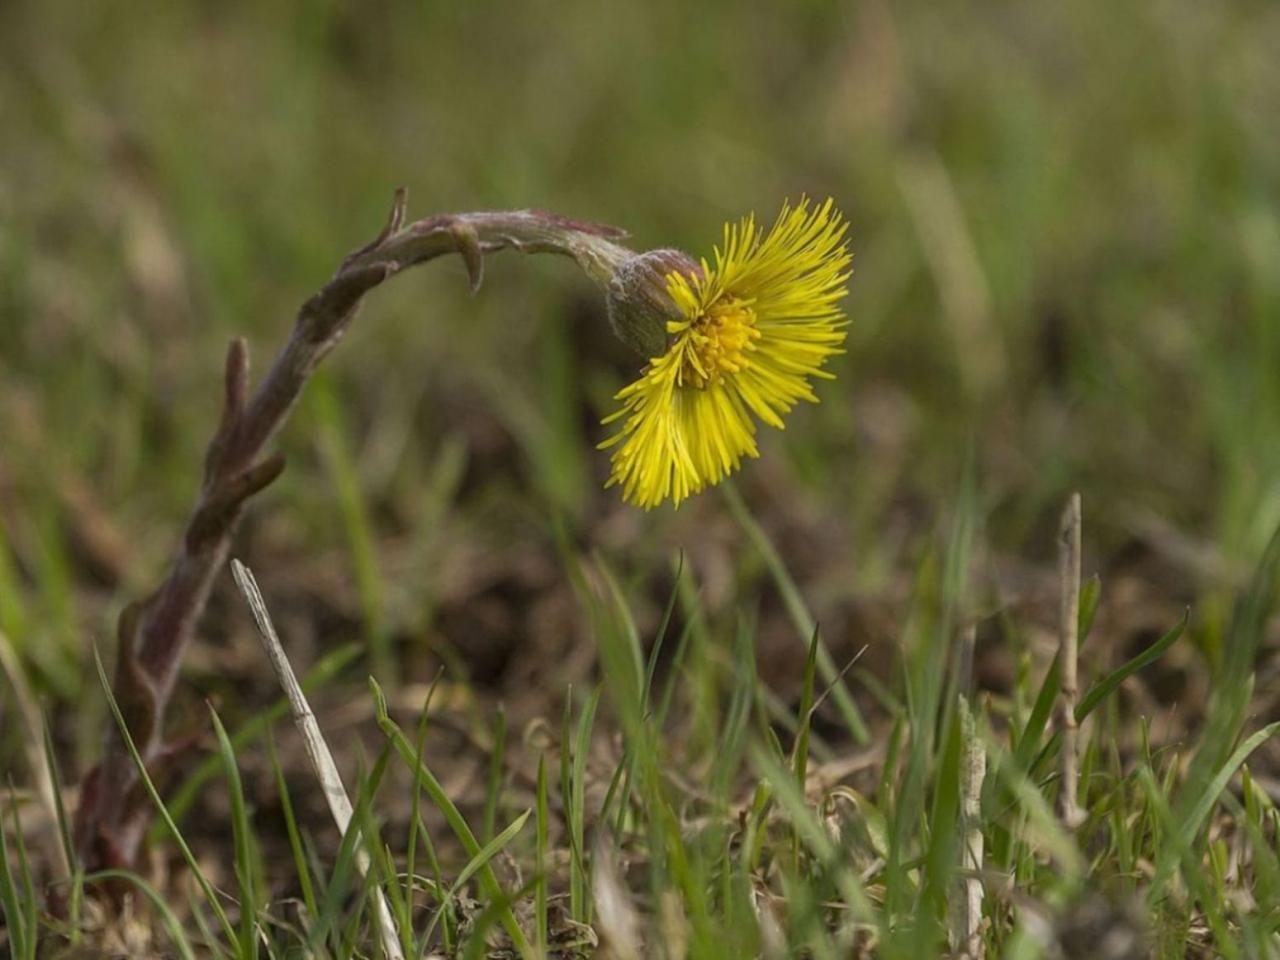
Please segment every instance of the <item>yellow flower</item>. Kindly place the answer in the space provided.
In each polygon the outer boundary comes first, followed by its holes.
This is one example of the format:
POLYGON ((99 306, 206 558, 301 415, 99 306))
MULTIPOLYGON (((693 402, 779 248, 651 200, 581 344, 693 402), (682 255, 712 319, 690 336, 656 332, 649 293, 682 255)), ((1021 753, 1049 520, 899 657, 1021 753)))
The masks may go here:
POLYGON ((850 259, 845 239, 847 225, 830 200, 814 208, 804 199, 795 208, 785 204, 771 230, 762 232, 751 217, 725 227, 723 247, 716 247, 713 265, 702 259, 701 274, 667 273, 666 288, 680 315, 667 323, 668 344, 665 353, 651 358, 638 379, 616 395, 623 407, 603 422, 623 421, 620 431, 600 445, 614 448, 609 486, 621 485, 624 500, 649 510, 670 497, 675 504, 737 470, 744 456, 757 457, 756 420, 783 429, 783 416, 800 400, 818 402, 808 379, 833 377, 822 368, 828 358, 841 352, 847 322, 837 304, 846 292, 850 259))

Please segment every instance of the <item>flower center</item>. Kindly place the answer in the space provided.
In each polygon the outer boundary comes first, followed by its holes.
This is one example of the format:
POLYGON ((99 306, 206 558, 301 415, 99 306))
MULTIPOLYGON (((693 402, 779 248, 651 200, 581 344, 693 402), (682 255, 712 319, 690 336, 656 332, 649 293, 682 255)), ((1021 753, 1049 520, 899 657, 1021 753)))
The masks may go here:
POLYGON ((680 373, 680 381, 701 389, 721 379, 724 373, 738 373, 750 364, 747 354, 754 349, 754 342, 762 336, 756 325, 756 315, 748 303, 731 296, 720 299, 709 307, 704 314, 691 324, 680 373))

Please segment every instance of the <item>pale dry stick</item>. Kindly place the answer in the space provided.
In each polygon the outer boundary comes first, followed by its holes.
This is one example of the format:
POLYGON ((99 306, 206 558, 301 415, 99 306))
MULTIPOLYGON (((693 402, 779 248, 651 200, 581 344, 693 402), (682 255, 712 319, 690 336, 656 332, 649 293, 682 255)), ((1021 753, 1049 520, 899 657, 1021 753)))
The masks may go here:
POLYGON ((962 745, 961 791, 963 837, 962 866, 965 872, 963 896, 961 900, 962 915, 956 938, 968 960, 981 960, 984 954, 982 935, 984 840, 981 822, 981 795, 986 772, 986 747, 977 733, 974 715, 966 698, 961 697, 960 714, 962 745))
MULTIPOLYGON (((353 815, 353 808, 314 714, 293 671, 274 628, 260 591, 250 570, 236 559, 231 559, 231 567, 234 580, 252 613, 264 648, 289 703, 292 715, 340 835, 346 837, 353 815)), ((372 889, 383 951, 392 960, 404 960, 392 914, 382 889, 375 883, 372 889)), ((362 877, 366 877, 372 864, 363 843, 355 851, 356 866, 362 877)))
MULTIPOLYGON (((400 190, 385 226, 375 239, 343 260, 332 279, 301 306, 291 335, 257 389, 250 394, 248 347, 242 337, 232 340, 225 360, 223 413, 206 454, 201 489, 166 578, 149 597, 126 608, 117 624, 118 652, 113 686, 125 719, 153 776, 159 776, 176 751, 163 737, 163 721, 183 657, 215 581, 229 554, 233 535, 248 499, 279 477, 285 463, 279 454, 267 455, 267 447, 290 413, 310 375, 350 327, 365 293, 407 268, 453 252, 462 255, 474 290, 480 285, 484 255, 506 248, 571 257, 595 281, 608 287, 618 266, 637 259, 632 251, 616 242, 626 234, 615 227, 580 222, 537 210, 438 215, 406 225, 406 193, 400 190)), ((114 726, 109 727, 102 759, 83 781, 75 828, 77 851, 87 870, 134 866, 152 811, 134 764, 114 726)))
POLYGON ((1083 822, 1084 816, 1078 805, 1078 723, 1075 715, 1079 691, 1078 679, 1079 605, 1081 586, 1081 536, 1082 516, 1080 493, 1073 492, 1063 513, 1059 530, 1059 566, 1061 590, 1061 601, 1059 627, 1060 690, 1060 723, 1062 734, 1059 803, 1059 812, 1065 826, 1072 831, 1083 822))

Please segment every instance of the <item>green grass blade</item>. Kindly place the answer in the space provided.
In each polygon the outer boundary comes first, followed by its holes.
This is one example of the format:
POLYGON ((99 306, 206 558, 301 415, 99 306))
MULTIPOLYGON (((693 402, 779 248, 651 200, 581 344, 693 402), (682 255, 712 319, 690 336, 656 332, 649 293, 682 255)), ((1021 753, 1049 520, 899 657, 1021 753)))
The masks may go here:
MULTIPOLYGON (((415 778, 412 794, 410 821, 406 858, 407 898, 412 903, 414 889, 417 882, 417 855, 420 837, 425 846, 434 874, 433 895, 440 904, 442 883, 440 867, 436 857, 433 841, 421 820, 421 785, 415 778)), ((443 670, 437 672, 427 690, 419 716, 416 734, 417 764, 421 764, 424 758, 429 725, 430 707, 443 674, 443 670)), ((446 940, 450 930, 446 922, 446 940)), ((421 954, 422 950, 414 950, 413 955, 421 954)))
POLYGON ((1243 742, 1232 754, 1210 782, 1203 793, 1179 826, 1179 831, 1185 843, 1191 843, 1206 818, 1234 775, 1252 752, 1273 736, 1280 731, 1280 721, 1276 721, 1257 731, 1243 742))
MULTIPOLYGON (((370 868, 365 879, 365 885, 372 899, 385 890, 385 900, 392 919, 396 939, 405 956, 413 956, 413 944, 411 899, 401 887, 394 861, 381 836, 380 826, 373 814, 373 806, 389 764, 392 748, 390 742, 384 742, 371 773, 361 781, 365 800, 352 812, 359 815, 359 831, 363 835, 370 868)), ((383 953, 389 952, 383 942, 383 953)))
POLYGON ((465 948, 461 956, 461 960, 483 960, 488 956, 494 956, 489 950, 488 931, 497 923, 501 922, 504 914, 511 912, 515 903, 528 894, 531 888, 536 882, 536 878, 526 883, 521 889, 511 894, 504 894, 487 905, 476 918, 469 934, 465 948))
POLYGON ((585 816, 586 770, 592 729, 601 694, 601 688, 597 687, 588 698, 578 722, 569 769, 568 795, 564 798, 571 853, 570 914, 578 922, 589 922, 588 885, 585 852, 585 816))
POLYGON ((1087 716, 1129 676, 1158 659, 1181 637, 1188 622, 1189 612, 1184 612, 1182 619, 1154 643, 1129 661, 1100 680, 1088 691, 1075 710, 1077 721, 1081 721, 1087 716))
MULTIPOLYGON (((345 931, 340 933, 336 954, 343 957, 350 955, 347 944, 355 942, 353 937, 366 913, 374 913, 369 919, 370 926, 381 923, 378 913, 379 875, 385 882, 387 873, 380 857, 379 835, 371 813, 371 806, 387 767, 390 752, 385 747, 369 775, 358 774, 350 818, 343 834, 321 909, 321 917, 307 937, 312 947, 338 927, 339 914, 353 891, 358 893, 358 901, 347 920, 345 931), (368 856, 368 869, 361 866, 361 851, 368 856)), ((376 939, 383 955, 387 952, 382 937, 376 939)))
POLYGON ((818 862, 831 872, 832 878, 845 901, 846 906, 862 921, 871 921, 876 916, 855 872, 839 861, 840 851, 796 784, 793 771, 789 770, 775 753, 758 742, 752 742, 748 747, 752 765, 761 777, 770 783, 775 801, 786 814, 791 825, 818 862))
MULTIPOLYGON (((674 611, 680 595, 684 556, 682 551, 678 557, 671 591, 648 657, 640 692, 640 708, 646 717, 652 716, 652 689, 659 659, 674 611)), ((614 832, 617 837, 622 835, 631 801, 633 787, 635 761, 634 746, 628 743, 623 761, 616 769, 605 796, 600 815, 601 820, 607 822, 615 800, 617 804, 614 832)), ((677 651, 677 662, 673 663, 673 671, 677 670, 680 651, 677 651)), ((659 713, 665 718, 665 698, 659 713)), ((654 727, 660 730, 663 720, 655 721, 654 727)), ((615 598, 620 605, 622 596, 615 590, 615 598)))
MULTIPOLYGON (((1138 781, 1145 794, 1147 805, 1163 828, 1164 842, 1161 858, 1173 862, 1181 861, 1184 865, 1183 876, 1189 888, 1199 901, 1214 935, 1214 945, 1218 956, 1233 958, 1240 955, 1229 934, 1221 912, 1220 900, 1209 888, 1201 859, 1192 849, 1191 840, 1176 825, 1175 816, 1149 767, 1139 769, 1138 781)), ((1148 890, 1148 902, 1153 905, 1163 884, 1158 874, 1157 879, 1148 890)))
POLYGON ((227 956, 227 951, 210 925, 207 919, 194 890, 191 890, 187 898, 187 906, 191 917, 199 934, 199 943, 214 957, 227 956))
POLYGON ((816 630, 811 640, 803 674, 801 696, 798 713, 799 728, 794 741, 792 761, 798 786, 803 790, 807 779, 807 766, 809 758, 809 744, 812 716, 815 700, 815 675, 819 637, 816 630))
POLYGON ((215 915, 229 944, 237 942, 237 935, 212 885, 200 867, 198 861, 182 836, 167 807, 150 777, 139 751, 131 736, 113 692, 99 653, 95 645, 94 660, 99 680, 118 730, 137 769, 143 786, 165 824, 168 828, 184 859, 201 889, 206 901, 215 915))
MULTIPOLYGON (((4 832, 0 829, 0 905, 3 909, 12 954, 15 960, 27 960, 34 957, 37 932, 28 919, 28 897, 19 889, 14 877, 4 832)), ((10 790, 10 807, 15 826, 15 836, 20 843, 21 829, 17 819, 16 807, 10 790)), ((23 888, 29 889, 31 885, 29 874, 23 877, 23 888)))
POLYGON ((356 861, 356 852, 358 845, 359 829, 349 828, 343 836, 319 904, 319 909, 307 934, 307 949, 313 952, 320 949, 338 927, 344 904, 351 895, 354 878, 358 876, 356 861))
POLYGON ((70 940, 73 945, 81 940, 80 921, 83 898, 83 871, 75 852, 73 835, 63 796, 63 783, 47 718, 42 715, 41 720, 44 758, 52 788, 59 838, 66 861, 71 867, 70 889, 67 905, 67 914, 70 940))
MULTIPOLYGON (((815 635, 817 624, 781 557, 763 529, 753 517, 735 486, 729 479, 720 485, 731 512, 761 556, 770 572, 795 628, 802 640, 808 640, 815 635)), ((824 684, 831 685, 833 699, 847 728, 858 744, 863 745, 869 742, 870 736, 864 720, 845 683, 839 679, 839 670, 825 645, 820 645, 818 653, 818 665, 824 684)))
POLYGON ((312 378, 310 395, 318 426, 322 457, 337 494, 340 514, 350 553, 373 672, 380 676, 390 676, 393 668, 393 653, 390 646, 391 636, 385 618, 384 578, 379 569, 373 529, 356 461, 348 447, 347 438, 349 432, 329 379, 322 374, 312 378))
POLYGON ((252 831, 235 754, 225 729, 215 709, 210 704, 208 708, 212 720, 227 783, 230 802, 235 856, 235 870, 238 882, 241 917, 239 942, 241 958, 254 958, 258 957, 257 918, 257 898, 255 888, 255 871, 252 852, 252 831))
MULTIPOLYGON (((1015 758, 1022 769, 1031 770, 1041 750, 1041 740, 1052 714, 1061 683, 1061 667, 1055 655, 1043 680, 1035 701, 1015 747, 1015 758)), ((1100 600, 1101 583, 1099 577, 1095 575, 1082 585, 1079 607, 1079 641, 1082 646, 1091 632, 1100 600)), ((1086 702, 1099 687, 1095 687, 1086 697, 1086 702)), ((1099 702, 1110 689, 1097 697, 1099 702)), ((1129 674, 1125 674, 1117 680, 1117 684, 1129 674)), ((1092 702, 1090 710, 1097 705, 1092 702)))
POLYGON ((536 947, 539 957, 546 956, 549 930, 548 905, 548 888, 549 804, 545 755, 539 755, 536 785, 536 829, 535 852, 535 874, 537 882, 535 893, 536 947))
MULTIPOLYGON (((1073 892, 1087 874, 1087 863, 1081 853, 1074 837, 1062 826, 1049 801, 1016 760, 1010 762, 1009 756, 997 743, 989 728, 984 725, 978 729, 988 752, 988 775, 1001 785, 1017 804, 1026 821, 1023 827, 1024 838, 1054 858, 1056 882, 1067 892, 1073 892)), ((1001 819, 1010 819, 1014 814, 1010 811, 1003 811, 1001 819)))
MULTIPOLYGON (((936 949, 938 940, 943 939, 947 897, 958 862, 961 775, 960 762, 962 749, 961 722, 953 711, 948 717, 933 786, 933 799, 929 814, 928 841, 924 864, 924 879, 921 901, 931 909, 930 923, 917 922, 915 932, 917 956, 936 949)), ((922 911, 917 911, 917 921, 923 920, 922 911)))
MULTIPOLYGON (((792 755, 792 765, 798 789, 803 793, 807 781, 811 724, 815 700, 815 677, 819 636, 816 630, 811 640, 803 674, 801 696, 798 713, 799 728, 794 740, 792 755)), ((793 857, 798 859, 801 840, 798 832, 793 832, 793 857)))
POLYGON ((595 565, 608 589, 608 597, 613 616, 614 633, 625 642, 625 649, 630 661, 630 677, 637 705, 642 701, 646 668, 638 630, 622 589, 611 569, 598 555, 595 559, 595 565))
POLYGON ((69 818, 67 814, 63 797, 63 784, 52 738, 52 733, 46 718, 42 714, 41 719, 42 742, 45 762, 53 792, 53 798, 59 838, 65 856, 73 871, 77 870, 77 861, 69 818))
POLYGON ((166 898, 141 876, 126 870, 110 869, 86 875, 85 882, 90 883, 99 881, 118 880, 128 882, 139 889, 157 912, 174 948, 183 960, 195 960, 196 954, 181 924, 166 898))
MULTIPOLYGON (((455 901, 458 893, 477 872, 488 867, 493 858, 506 847, 515 836, 519 834, 533 811, 527 810, 485 845, 467 862, 454 880, 445 898, 445 903, 451 904, 455 901)), ((437 913, 428 928, 425 937, 428 941, 439 918, 444 912, 443 907, 437 913)))
POLYGON ((684 625, 672 656, 669 671, 656 707, 653 713, 653 724, 655 729, 660 730, 664 729, 672 706, 677 688, 682 677, 682 672, 691 639, 697 628, 697 623, 691 620, 684 625))
MULTIPOLYGON (((470 858, 476 858, 481 852, 480 844, 463 816, 429 768, 418 760, 417 751, 390 717, 385 697, 377 681, 370 677, 370 688, 374 698, 376 715, 379 727, 443 815, 470 858)), ((502 913, 502 924, 521 955, 532 960, 534 952, 509 906, 502 913)), ((486 863, 479 868, 478 878, 485 895, 492 901, 498 901, 505 895, 490 865, 486 863)))
POLYGON ((1061 672, 1059 659, 1055 655, 1043 680, 1030 714, 1014 749, 1014 759, 1020 769, 1030 770, 1040 748, 1040 741, 1049 721, 1060 688, 1061 672))
POLYGON ((641 701, 647 711, 651 709, 650 703, 653 684, 661 651, 663 649, 674 611, 679 599, 684 565, 684 554, 682 550, 677 559, 671 590, 652 645, 646 666, 641 694, 641 701))
POLYGON ((294 812, 290 794, 279 759, 273 737, 268 733, 267 740, 268 752, 291 851, 303 901, 307 910, 308 916, 313 922, 317 914, 317 904, 309 865, 305 856, 301 837, 294 812))
MULTIPOLYGON (((181 822, 200 796, 200 792, 208 781, 217 775, 223 763, 219 755, 213 755, 198 764, 191 773, 174 791, 168 806, 175 822, 181 822)), ((267 707, 240 725, 229 737, 234 750, 241 751, 266 735, 272 726, 290 714, 288 698, 282 695, 267 707)), ((349 643, 321 657, 299 682, 303 691, 309 693, 325 685, 363 653, 362 644, 349 643)), ((157 824, 150 835, 153 841, 158 840, 164 828, 164 824, 157 824)))
POLYGON ((1280 578, 1280 526, 1268 544, 1247 588, 1236 601, 1223 656, 1213 690, 1208 719, 1187 772, 1183 789, 1175 809, 1185 817, 1188 805, 1196 800, 1214 774, 1222 765, 1239 735, 1251 696, 1256 652, 1266 629, 1267 620, 1276 603, 1278 582, 1280 578))

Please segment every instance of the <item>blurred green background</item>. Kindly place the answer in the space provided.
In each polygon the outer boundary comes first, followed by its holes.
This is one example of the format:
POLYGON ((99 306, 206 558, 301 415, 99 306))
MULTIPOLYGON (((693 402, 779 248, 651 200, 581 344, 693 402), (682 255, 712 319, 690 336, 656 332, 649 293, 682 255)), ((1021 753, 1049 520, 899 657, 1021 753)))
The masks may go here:
MULTIPOLYGON (((1207 621, 1280 517, 1280 9, 1275 3, 789 3, 414 3, 9 0, 0 10, 0 621, 46 695, 71 701, 88 687, 87 643, 111 643, 114 612, 157 581, 194 495, 203 448, 216 418, 222 349, 231 335, 248 335, 259 371, 286 335, 298 304, 380 226, 396 185, 410 188, 410 214, 532 206, 626 227, 638 248, 673 245, 707 255, 726 221, 752 211, 769 221, 784 198, 833 195, 853 224, 849 346, 818 406, 797 412, 740 476, 740 489, 779 547, 838 651, 893 633, 865 610, 900 597, 924 541, 945 517, 971 463, 991 566, 980 576, 991 604, 1017 600, 1019 571, 1000 560, 1052 561, 1055 517, 1071 488, 1084 491, 1090 569, 1134 566, 1174 603, 1197 600, 1207 621)), ((564 557, 598 550, 634 592, 660 606, 675 551, 686 550, 710 605, 756 604, 765 579, 716 492, 645 515, 600 488, 608 469, 599 420, 638 362, 610 338, 597 292, 565 262, 500 254, 472 299, 461 263, 443 260, 378 290, 281 437, 290 470, 254 507, 239 542, 296 644, 365 635, 392 645, 409 677, 432 649, 499 685, 560 681, 572 657, 517 669, 522 647, 581 635, 565 591, 564 557)), ((190 667, 202 689, 216 687, 247 621, 229 589, 220 591, 190 667)))

